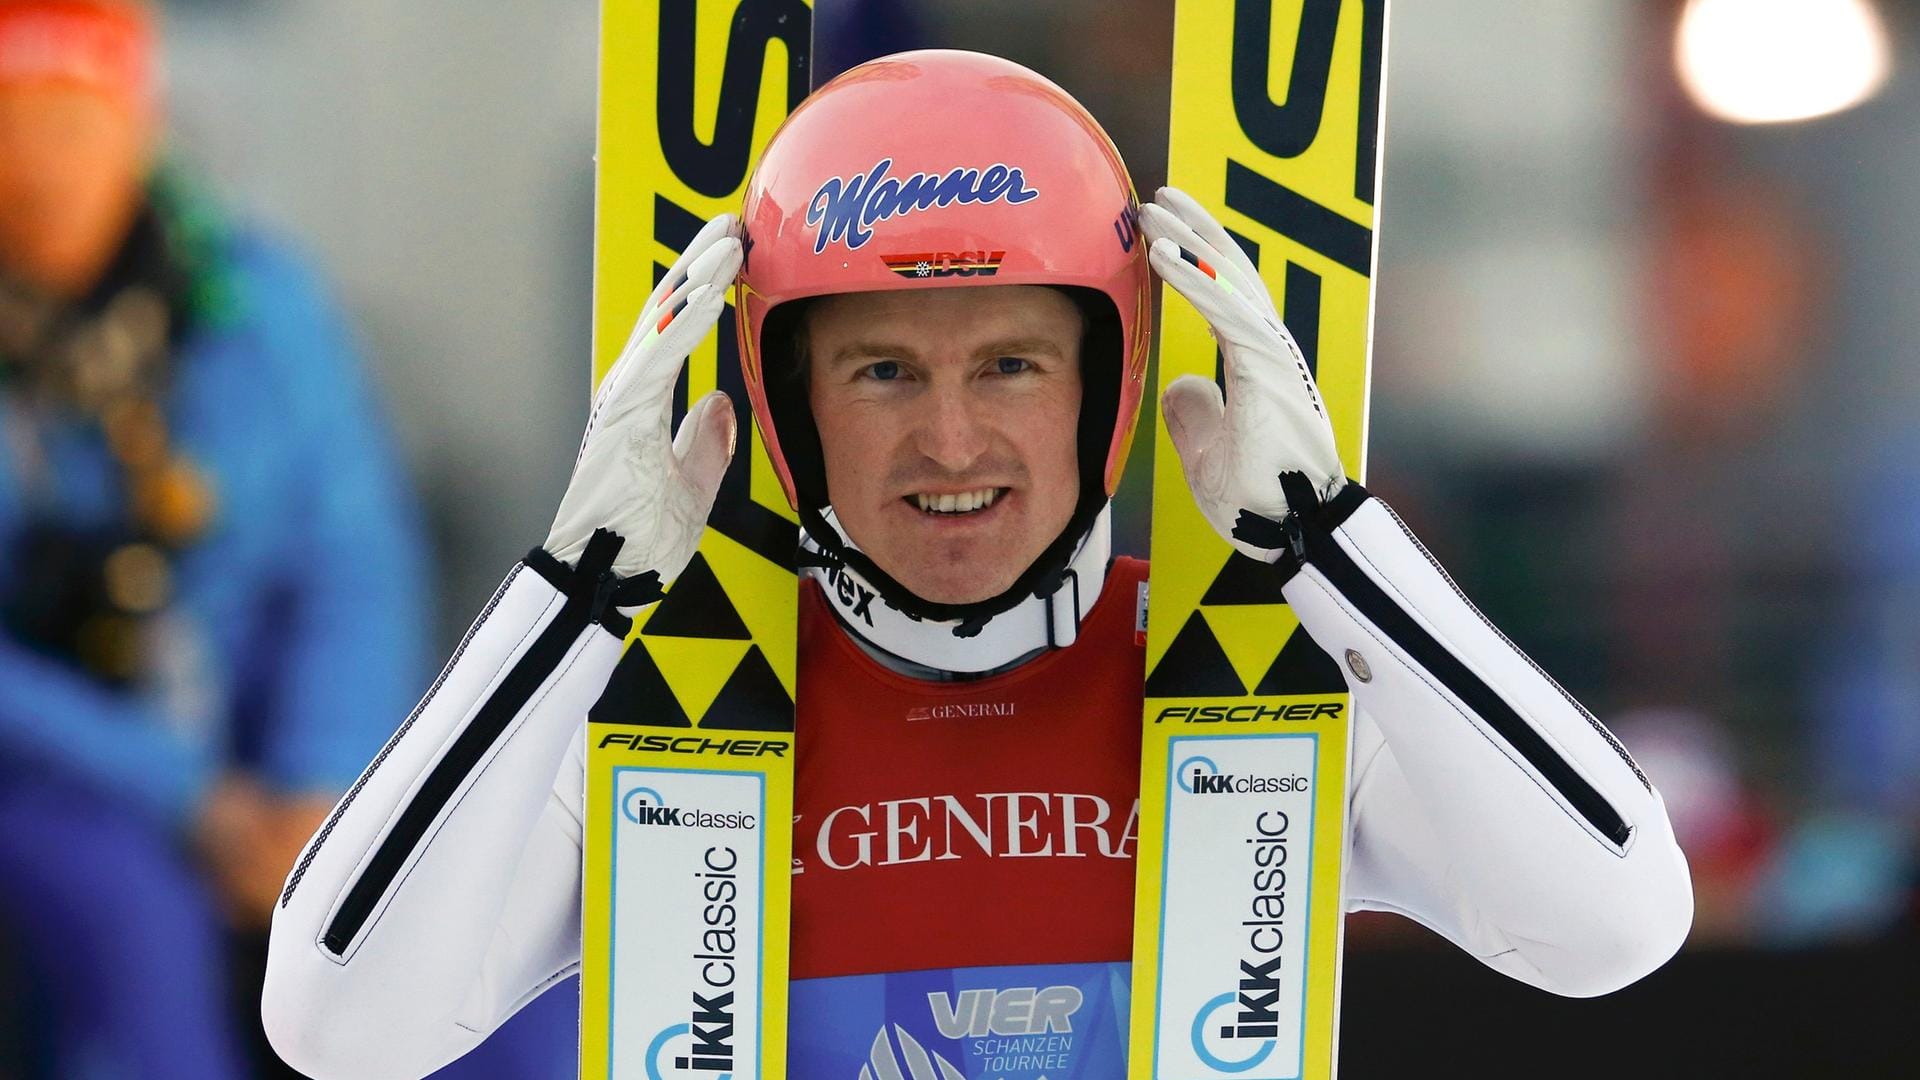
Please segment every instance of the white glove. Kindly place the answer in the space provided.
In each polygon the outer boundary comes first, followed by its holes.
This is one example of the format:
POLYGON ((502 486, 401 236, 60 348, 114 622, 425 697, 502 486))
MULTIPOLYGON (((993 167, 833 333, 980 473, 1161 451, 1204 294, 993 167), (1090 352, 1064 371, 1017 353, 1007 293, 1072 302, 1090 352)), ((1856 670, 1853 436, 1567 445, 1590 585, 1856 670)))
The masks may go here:
POLYGON ((1283 472, 1303 473, 1324 502, 1346 485, 1327 412, 1300 349, 1282 323, 1255 266, 1221 226, 1197 201, 1175 188, 1163 187, 1140 212, 1140 225, 1151 242, 1149 257, 1152 268, 1200 312, 1217 340, 1224 360, 1226 396, 1213 380, 1197 375, 1184 375, 1170 383, 1161 400, 1167 427, 1197 504, 1210 524, 1244 554, 1267 562, 1276 559, 1280 551, 1236 539, 1233 529, 1242 509, 1278 522, 1290 512, 1279 476, 1283 472))
POLYGON ((621 578, 656 571, 662 583, 673 581, 692 559, 735 444, 736 425, 731 400, 717 389, 694 404, 670 441, 673 386, 687 357, 716 324, 743 256, 736 217, 724 214, 707 223, 647 300, 630 338, 596 394, 572 476, 544 548, 562 562, 575 565, 595 529, 607 528, 625 540, 611 568, 621 578))

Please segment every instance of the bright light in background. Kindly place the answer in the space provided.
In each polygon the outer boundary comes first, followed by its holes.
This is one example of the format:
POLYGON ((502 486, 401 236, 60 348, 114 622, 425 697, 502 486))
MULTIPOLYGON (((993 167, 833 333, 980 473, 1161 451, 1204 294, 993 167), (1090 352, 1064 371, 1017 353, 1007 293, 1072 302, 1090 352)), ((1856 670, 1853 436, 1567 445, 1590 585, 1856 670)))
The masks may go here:
POLYGON ((1802 120, 1837 112, 1863 102, 1880 88, 1889 73, 1890 52, 1885 25, 1868 0, 1689 0, 1681 17, 1676 44, 1676 62, 1681 82, 1695 102, 1713 117, 1737 123, 1763 123, 1802 120))

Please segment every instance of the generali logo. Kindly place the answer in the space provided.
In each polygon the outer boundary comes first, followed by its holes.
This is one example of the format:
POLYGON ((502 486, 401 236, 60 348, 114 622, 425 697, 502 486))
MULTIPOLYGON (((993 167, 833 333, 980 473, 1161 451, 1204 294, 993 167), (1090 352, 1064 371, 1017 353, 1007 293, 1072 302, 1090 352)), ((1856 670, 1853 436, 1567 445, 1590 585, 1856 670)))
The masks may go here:
POLYGON ((952 703, 909 707, 905 716, 906 721, 914 721, 1011 717, 1016 714, 1016 702, 996 702, 992 703, 952 703))
POLYGON ((796 814, 794 873, 803 873, 816 856, 819 865, 834 871, 978 858, 1025 858, 1044 857, 1133 859, 1138 837, 1139 799, 1123 809, 1092 793, 999 792, 962 795, 946 794, 837 807, 814 822, 796 814), (802 835, 810 839, 811 856, 802 862, 802 835))

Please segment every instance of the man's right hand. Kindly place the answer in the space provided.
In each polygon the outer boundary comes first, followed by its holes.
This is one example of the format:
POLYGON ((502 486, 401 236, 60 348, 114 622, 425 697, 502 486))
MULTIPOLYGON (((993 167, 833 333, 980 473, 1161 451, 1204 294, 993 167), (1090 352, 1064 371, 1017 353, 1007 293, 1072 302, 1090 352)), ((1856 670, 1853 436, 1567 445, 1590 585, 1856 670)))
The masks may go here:
POLYGON ((743 256, 737 218, 725 214, 706 224, 648 299, 629 340, 597 391, 572 477, 544 548, 563 562, 575 565, 595 529, 608 528, 625 540, 612 568, 623 578, 655 570, 663 583, 675 579, 694 555, 719 485, 734 452, 736 424, 731 400, 718 389, 691 406, 677 433, 670 432, 673 390, 684 360, 716 324, 743 256))

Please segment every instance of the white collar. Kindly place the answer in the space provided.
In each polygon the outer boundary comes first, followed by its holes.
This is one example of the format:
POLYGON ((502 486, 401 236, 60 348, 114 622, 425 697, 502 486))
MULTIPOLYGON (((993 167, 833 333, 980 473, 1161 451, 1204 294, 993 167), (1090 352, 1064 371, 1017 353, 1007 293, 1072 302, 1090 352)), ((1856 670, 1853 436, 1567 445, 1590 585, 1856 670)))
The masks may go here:
MULTIPOLYGON (((807 566, 802 569, 816 580, 834 607, 841 623, 868 645, 918 665, 949 672, 976 673, 994 670, 1043 647, 1066 647, 1077 640, 1079 626, 1096 603, 1104 584, 1111 553, 1111 503, 1107 504, 1096 517, 1068 565, 1059 589, 1049 597, 1028 596, 1010 609, 992 617, 977 635, 961 638, 952 632, 961 620, 941 621, 917 619, 893 607, 853 569, 837 564, 830 568, 807 566)), ((849 547, 854 547, 829 506, 822 514, 849 547)), ((802 531, 802 545, 817 553, 820 547, 802 531)))

